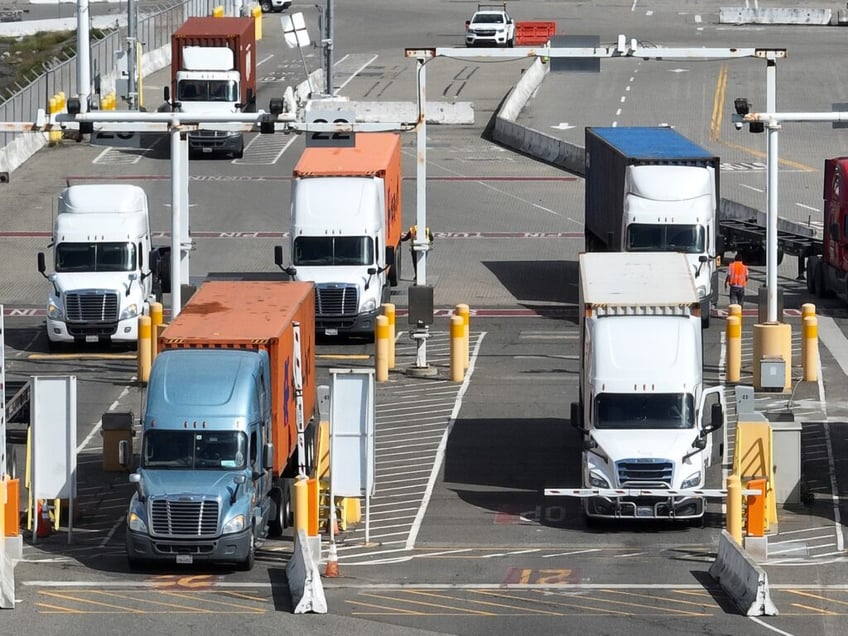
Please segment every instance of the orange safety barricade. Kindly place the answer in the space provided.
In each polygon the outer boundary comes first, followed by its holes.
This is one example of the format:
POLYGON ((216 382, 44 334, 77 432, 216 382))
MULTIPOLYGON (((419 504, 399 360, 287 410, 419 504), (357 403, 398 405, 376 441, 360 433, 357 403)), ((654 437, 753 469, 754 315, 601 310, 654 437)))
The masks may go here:
POLYGON ((3 510, 4 518, 4 526, 5 536, 17 536, 20 532, 19 483, 19 479, 5 479, 7 501, 3 510))
POLYGON ((520 21, 516 22, 515 33, 515 46, 535 46, 544 44, 548 42, 552 36, 556 34, 556 21, 520 21))

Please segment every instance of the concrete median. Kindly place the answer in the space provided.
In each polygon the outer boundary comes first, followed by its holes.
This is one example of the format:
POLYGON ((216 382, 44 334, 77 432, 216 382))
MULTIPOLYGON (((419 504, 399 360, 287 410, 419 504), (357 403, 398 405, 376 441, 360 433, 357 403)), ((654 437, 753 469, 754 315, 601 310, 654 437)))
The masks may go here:
POLYGON ((322 585, 320 573, 312 554, 308 537, 305 531, 301 529, 297 534, 293 553, 286 567, 286 573, 293 606, 295 614, 312 613, 327 614, 327 604, 322 585))
POLYGON ((738 7, 721 7, 719 15, 719 24, 749 24, 772 25, 830 25, 832 18, 832 10, 823 8, 760 8, 738 7))
POLYGON ((758 566, 742 546, 738 544, 726 530, 722 530, 716 559, 709 569, 709 573, 720 585, 745 616, 776 616, 778 612, 770 597, 766 572, 758 566))

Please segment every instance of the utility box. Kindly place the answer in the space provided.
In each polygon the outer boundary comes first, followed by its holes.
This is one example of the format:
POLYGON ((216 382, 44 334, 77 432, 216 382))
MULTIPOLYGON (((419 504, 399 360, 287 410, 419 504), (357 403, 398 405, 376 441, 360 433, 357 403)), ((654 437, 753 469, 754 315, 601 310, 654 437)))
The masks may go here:
POLYGON ((774 467, 774 491, 776 504, 801 504, 800 492, 801 470, 801 423, 795 420, 791 413, 786 413, 775 419, 771 420, 773 442, 772 446, 774 467))
POLYGON ((133 426, 134 418, 132 412, 112 412, 103 414, 101 421, 101 433, 103 440, 103 471, 108 472, 117 472, 130 470, 132 465, 122 466, 119 460, 119 452, 120 442, 126 441, 128 446, 128 458, 133 458, 133 445, 132 440, 134 435, 133 426))
POLYGON ((783 391, 785 387, 786 364, 782 357, 774 356, 763 356, 760 362, 760 388, 783 391))

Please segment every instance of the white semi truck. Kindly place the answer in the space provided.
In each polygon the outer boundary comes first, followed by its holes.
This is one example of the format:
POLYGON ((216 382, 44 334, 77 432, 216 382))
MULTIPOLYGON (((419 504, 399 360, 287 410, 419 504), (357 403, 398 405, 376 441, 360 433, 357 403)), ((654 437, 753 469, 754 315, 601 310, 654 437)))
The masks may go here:
POLYGON ((53 249, 53 273, 47 274, 46 258, 43 252, 37 254, 38 271, 51 282, 47 305, 46 328, 50 349, 62 343, 136 343, 138 317, 145 313, 154 291, 155 255, 152 251, 147 197, 142 187, 126 184, 85 184, 68 186, 59 195, 51 245, 53 249))
POLYGON ((724 424, 722 387, 704 387, 701 316, 693 272, 686 255, 678 253, 605 252, 579 254, 579 270, 581 367, 579 381, 579 401, 571 405, 571 421, 583 432, 582 473, 583 490, 570 492, 582 497, 587 519, 644 518, 678 520, 702 519, 705 499, 692 491, 704 488, 713 449, 712 433, 724 424))

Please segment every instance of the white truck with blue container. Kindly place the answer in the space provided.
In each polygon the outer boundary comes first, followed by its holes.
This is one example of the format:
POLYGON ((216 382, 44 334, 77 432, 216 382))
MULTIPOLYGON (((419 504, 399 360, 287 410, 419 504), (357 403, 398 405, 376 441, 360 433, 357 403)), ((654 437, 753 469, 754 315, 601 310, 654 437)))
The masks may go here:
POLYGON ((585 131, 585 246, 587 251, 637 252, 650 251, 679 252, 685 254, 692 268, 702 313, 702 324, 708 328, 711 312, 718 302, 718 277, 716 244, 719 195, 720 159, 669 127, 587 127, 585 131))

